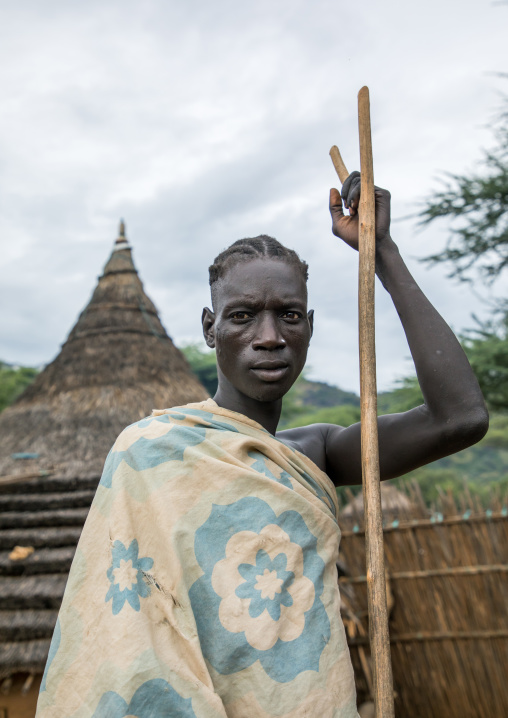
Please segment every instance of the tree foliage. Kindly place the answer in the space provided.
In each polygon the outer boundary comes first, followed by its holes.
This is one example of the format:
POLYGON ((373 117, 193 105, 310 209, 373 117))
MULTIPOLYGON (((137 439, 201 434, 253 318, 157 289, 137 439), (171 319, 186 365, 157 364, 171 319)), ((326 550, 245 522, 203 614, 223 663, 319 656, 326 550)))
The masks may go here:
MULTIPOLYGON (((420 218, 422 225, 428 224, 439 218, 446 218, 452 221, 448 242, 442 251, 427 257, 423 261, 431 263, 447 263, 451 268, 449 276, 470 282, 474 275, 489 285, 499 278, 508 267, 508 99, 507 97, 494 125, 496 144, 493 150, 484 153, 479 171, 462 175, 448 174, 441 191, 437 191, 426 200, 420 218)), ((499 302, 491 320, 482 322, 475 318, 476 327, 465 331, 460 339, 478 380, 490 409, 508 411, 508 301, 499 302)))
POLYGON ((474 269, 488 285, 496 280, 508 266, 508 100, 494 126, 496 144, 493 150, 484 152, 479 171, 461 175, 446 173, 442 181, 443 189, 436 191, 424 201, 424 207, 419 216, 421 225, 427 225, 440 217, 452 220, 449 239, 442 251, 422 259, 428 263, 447 263, 452 267, 449 276, 464 280, 471 280, 474 269))
POLYGON ((294 417, 281 428, 292 428, 319 423, 329 423, 347 427, 360 421, 360 408, 357 406, 344 404, 339 406, 333 407, 316 408, 310 411, 311 407, 307 407, 306 411, 294 417))
MULTIPOLYGON (((489 431, 479 444, 464 451, 419 469, 399 481, 403 484, 410 477, 418 482, 425 500, 430 503, 436 500, 439 491, 450 491, 455 497, 460 495, 466 482, 472 494, 487 498, 493 490, 507 491, 508 487, 508 412, 493 414, 489 431)), ((284 399, 280 429, 319 423, 330 423, 347 426, 360 421, 359 397, 351 392, 346 392, 322 382, 313 382, 301 376, 284 399)), ((499 404, 499 396, 506 396, 506 375, 496 374, 499 365, 507 367, 508 320, 505 315, 503 322, 481 324, 463 340, 478 375, 486 374, 486 379, 479 378, 490 404, 499 404)), ((393 390, 379 395, 379 413, 391 413, 405 411, 423 402, 416 377, 409 377, 399 381, 393 390)), ((16 367, 0 362, 0 410, 10 404, 37 375, 37 369, 26 367, 16 367)), ((213 396, 217 379, 215 354, 198 343, 182 348, 191 366, 213 396)), ((348 493, 343 486, 338 492, 341 504, 348 503, 348 493)), ((351 487, 355 493, 360 487, 351 487)))
MULTIPOLYGON (((304 372, 284 397, 279 425, 280 429, 328 420, 313 418, 315 412, 327 407, 334 407, 345 404, 347 408, 342 416, 350 423, 359 420, 359 411, 357 419, 355 412, 350 421, 349 405, 359 406, 359 397, 352 392, 347 392, 323 382, 315 382, 307 380, 304 372), (306 416, 309 420, 302 423, 301 416, 306 416)), ((180 347, 193 371, 212 397, 216 393, 218 381, 215 351, 211 351, 205 348, 204 344, 195 342, 180 347)))
POLYGON ((0 361, 0 412, 11 404, 33 380, 38 373, 37 369, 29 367, 18 367, 10 365, 0 361))
POLYGON ((180 347, 191 368, 211 396, 214 396, 217 390, 218 381, 215 351, 202 348, 199 343, 192 343, 180 347))
POLYGON ((424 403, 418 380, 416 376, 409 376, 398 381, 394 389, 388 392, 381 393, 378 397, 378 414, 388 414, 404 412, 414 408, 424 403))
POLYGON ((483 322, 477 319, 477 327, 465 331, 461 338, 462 344, 478 380, 486 401, 491 409, 503 411, 508 411, 508 302, 495 318, 483 322))

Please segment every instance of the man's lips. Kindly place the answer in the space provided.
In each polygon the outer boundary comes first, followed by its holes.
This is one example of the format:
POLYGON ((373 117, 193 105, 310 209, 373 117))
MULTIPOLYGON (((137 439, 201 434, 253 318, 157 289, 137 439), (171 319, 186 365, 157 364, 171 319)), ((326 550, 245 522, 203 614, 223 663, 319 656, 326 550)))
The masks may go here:
POLYGON ((263 362, 260 362, 252 366, 251 370, 256 376, 264 381, 277 381, 285 375, 289 369, 289 367, 286 363, 279 361, 267 361, 263 362))

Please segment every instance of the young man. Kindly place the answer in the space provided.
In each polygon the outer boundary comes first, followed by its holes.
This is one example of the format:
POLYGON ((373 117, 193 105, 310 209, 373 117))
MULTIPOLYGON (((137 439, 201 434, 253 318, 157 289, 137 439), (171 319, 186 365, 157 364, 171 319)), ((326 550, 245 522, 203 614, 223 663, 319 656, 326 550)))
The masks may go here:
MULTIPOLYGON (((160 411, 123 431, 111 451, 74 560, 41 687, 38 717, 151 718, 166 716, 216 718, 349 718, 357 716, 353 674, 340 615, 335 563, 340 536, 334 485, 361 483, 360 426, 317 425, 276 433, 282 399, 303 369, 312 332, 314 314, 307 309, 307 265, 293 252, 267 236, 237 242, 218 256, 210 270, 213 310, 203 310, 203 331, 208 346, 216 348, 219 384, 214 400, 160 411)), ((468 446, 481 438, 487 429, 488 416, 476 379, 453 333, 415 284, 390 236, 390 195, 384 190, 376 190, 377 273, 394 302, 408 339, 425 402, 415 410, 379 418, 381 478, 388 479, 468 446)), ((339 192, 331 190, 330 202, 334 234, 357 248, 359 175, 354 172, 343 186, 343 197, 350 216, 344 216, 339 192)))
MULTIPOLYGON (((257 241, 258 249, 248 249, 247 243, 236 243, 221 261, 220 272, 212 285, 214 313, 205 308, 203 315, 204 336, 209 347, 216 347, 220 386, 214 401, 253 418, 275 434, 280 415, 282 398, 302 370, 313 329, 313 311, 307 312, 306 265, 295 260, 290 263, 279 261, 269 239, 257 241), (260 362, 282 367, 279 371, 256 372, 255 365, 260 362), (283 311, 290 311, 291 317, 283 317, 283 311)), ((488 416, 480 389, 467 359, 451 329, 430 303, 409 273, 390 234, 390 195, 386 190, 376 189, 376 273, 391 296, 407 337, 425 404, 405 413, 379 417, 380 479, 393 478, 476 443, 487 431, 488 416)), ((345 428, 336 425, 320 424, 276 433, 277 437, 288 442, 311 459, 330 476, 336 486, 361 483, 360 424, 345 428)), ((360 175, 356 171, 345 182, 342 194, 350 216, 344 216, 340 194, 333 188, 329 194, 333 233, 354 249, 358 248, 358 208, 360 191, 360 175)))

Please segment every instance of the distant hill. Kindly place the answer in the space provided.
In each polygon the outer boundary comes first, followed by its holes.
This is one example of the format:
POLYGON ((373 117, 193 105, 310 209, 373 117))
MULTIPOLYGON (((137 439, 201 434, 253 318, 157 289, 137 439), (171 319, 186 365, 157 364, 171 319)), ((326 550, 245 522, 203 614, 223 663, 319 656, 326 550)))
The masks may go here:
MULTIPOLYGON (((396 481, 401 483, 416 479, 426 501, 432 503, 441 492, 450 492, 455 496, 461 495, 465 483, 473 495, 485 499, 494 491, 505 495, 508 490, 508 414, 504 412, 492 412, 489 432, 479 444, 456 454, 418 469, 396 481)), ((280 424, 281 429, 320 423, 330 423, 342 426, 348 426, 360 420, 359 396, 322 381, 314 381, 301 376, 284 399, 280 424)), ((378 408, 380 414, 402 412, 421 404, 423 400, 415 377, 403 379, 392 391, 379 393, 378 408)), ((0 410, 9 405, 37 375, 37 369, 12 365, 0 361, 0 410)), ((217 386, 217 373, 214 353, 203 349, 198 343, 182 348, 191 368, 213 397, 217 386)))
POLYGON ((304 378, 297 384, 296 391, 296 395, 300 400, 303 406, 308 407, 323 408, 327 408, 345 405, 360 406, 360 399, 358 395, 353 392, 346 391, 322 381, 315 381, 304 378))
MULTIPOLYGON (((353 392, 346 391, 325 382, 314 381, 301 377, 291 390, 288 402, 294 408, 318 409, 335 407, 345 405, 359 406, 360 402, 358 395, 353 392)), ((180 347, 189 363, 192 370, 198 377, 212 397, 217 389, 217 371, 215 359, 215 352, 205 348, 199 343, 192 343, 180 347)))

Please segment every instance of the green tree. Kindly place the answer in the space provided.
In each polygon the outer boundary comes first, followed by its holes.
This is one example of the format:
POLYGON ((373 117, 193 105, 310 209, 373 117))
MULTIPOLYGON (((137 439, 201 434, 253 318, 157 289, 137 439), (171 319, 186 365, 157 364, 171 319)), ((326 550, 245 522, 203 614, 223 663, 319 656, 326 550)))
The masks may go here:
POLYGON ((442 251, 424 258, 427 263, 447 263, 451 268, 449 276, 470 281, 475 271, 489 284, 499 278, 508 265, 508 99, 499 113, 493 127, 496 143, 492 150, 484 152, 479 171, 462 174, 446 173, 442 179, 443 189, 434 192, 424 200, 424 206, 419 216, 421 225, 427 225, 439 218, 445 218, 452 221, 449 237, 446 246, 442 251))
POLYGON ((416 375, 410 377, 406 377, 398 381, 396 387, 390 391, 381 393, 378 398, 378 414, 387 414, 404 412, 423 404, 424 401, 416 375))
POLYGON ((282 428, 292 428, 319 423, 325 423, 336 424, 342 426, 349 426, 360 421, 360 408, 357 406, 344 404, 339 406, 312 409, 312 407, 305 407, 303 411, 286 423, 282 428))
MULTIPOLYGON (((358 397, 350 392, 345 392, 335 387, 328 385, 323 382, 313 382, 305 379, 305 371, 298 379, 288 393, 284 396, 279 426, 281 429, 296 425, 301 427, 302 423, 294 424, 301 415, 310 415, 330 399, 337 401, 359 403, 358 397)), ((196 343, 191 343, 180 347, 186 358, 192 370, 198 377, 212 397, 216 392, 218 380, 215 352, 207 349, 204 344, 196 343)))
MULTIPOLYGON (((435 192, 425 200, 419 219, 422 225, 427 225, 439 218, 445 218, 452 221, 448 243, 442 251, 427 257, 423 261, 433 263, 447 263, 451 268, 449 276, 462 280, 471 281, 473 277, 478 277, 488 285, 499 279, 508 266, 508 100, 506 98, 493 127, 496 143, 492 150, 484 152, 479 171, 461 175, 448 174, 442 190, 435 192)), ((482 322, 475 318, 476 327, 466 330, 461 336, 462 344, 474 369, 487 402, 492 410, 508 411, 508 301, 497 302, 492 319, 482 322)))
POLYGON ((0 412, 11 404, 33 380, 38 373, 37 369, 29 367, 16 367, 0 361, 0 412))
POLYGON ((490 449, 501 450, 507 458, 506 473, 508 477, 508 414, 504 413, 498 413, 491 416, 490 420, 489 431, 479 444, 490 449))
POLYGON ((466 330, 461 338, 463 347, 474 370, 487 403, 492 410, 508 411, 508 302, 504 309, 499 311, 497 316, 492 319, 483 322, 477 319, 477 328, 466 330))
POLYGON ((199 379, 212 397, 216 393, 218 382, 215 351, 206 349, 199 343, 196 342, 184 345, 180 348, 188 362, 193 372, 199 379))

